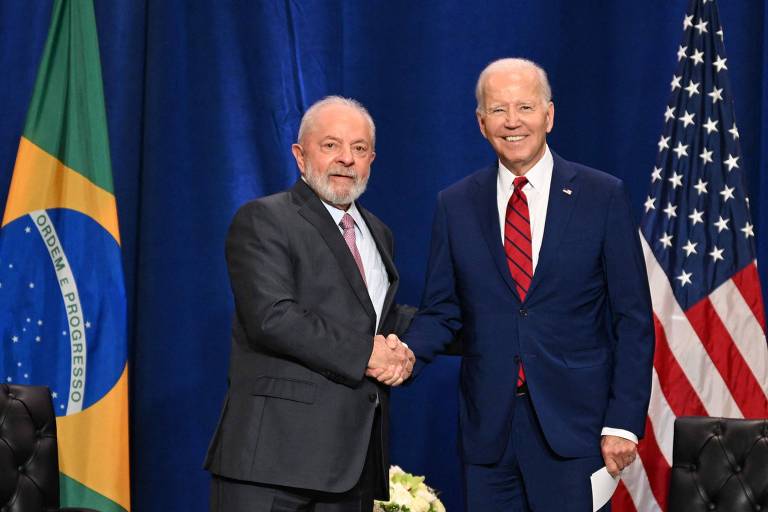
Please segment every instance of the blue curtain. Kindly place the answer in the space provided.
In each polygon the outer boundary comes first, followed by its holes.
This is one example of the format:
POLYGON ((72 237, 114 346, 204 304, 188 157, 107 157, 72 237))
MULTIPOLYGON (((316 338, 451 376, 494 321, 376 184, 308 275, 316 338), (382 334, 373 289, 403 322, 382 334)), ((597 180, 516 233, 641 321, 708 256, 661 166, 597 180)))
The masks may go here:
MULTIPOLYGON (((367 105, 378 125, 377 157, 364 203, 393 228, 403 283, 398 300, 417 304, 423 279, 434 199, 437 191, 494 159, 475 122, 473 88, 477 74, 489 61, 504 56, 525 56, 541 63, 549 71, 556 105, 555 127, 549 143, 561 155, 613 173, 627 182, 638 216, 648 188, 688 0, 618 0, 592 3, 566 0, 408 1, 312 1, 96 0, 113 164, 130 309, 133 509, 137 511, 206 510, 209 477, 200 467, 225 391, 232 300, 223 257, 224 232, 236 208, 247 200, 288 187, 298 174, 289 151, 302 111, 315 100, 332 93, 355 97, 367 105)), ((742 168, 747 171, 761 264, 768 266, 768 131, 766 3, 760 0, 719 2, 743 151, 742 168)), ((446 356, 427 369, 416 385, 394 391, 392 460, 413 472, 426 474, 452 511, 463 510, 456 442, 457 360, 446 356)), ((4 205, 16 151, 49 21, 49 1, 5 0, 0 3, 0 204, 4 205)))

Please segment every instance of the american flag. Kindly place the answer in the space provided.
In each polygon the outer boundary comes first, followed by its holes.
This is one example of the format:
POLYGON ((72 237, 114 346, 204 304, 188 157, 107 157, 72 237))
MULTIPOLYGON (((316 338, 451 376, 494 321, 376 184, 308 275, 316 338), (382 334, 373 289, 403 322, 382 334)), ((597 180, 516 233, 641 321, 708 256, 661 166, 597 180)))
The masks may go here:
POLYGON ((764 311, 756 263, 754 233, 746 190, 745 167, 741 155, 722 31, 715 0, 692 0, 684 17, 682 42, 677 52, 678 65, 670 83, 671 97, 664 114, 664 129, 658 143, 658 155, 650 176, 650 186, 640 230, 653 300, 656 341, 652 391, 644 439, 640 442, 638 460, 628 468, 613 503, 613 510, 646 512, 666 510, 671 463, 674 418, 689 415, 741 418, 768 418, 768 348, 766 344, 764 311))

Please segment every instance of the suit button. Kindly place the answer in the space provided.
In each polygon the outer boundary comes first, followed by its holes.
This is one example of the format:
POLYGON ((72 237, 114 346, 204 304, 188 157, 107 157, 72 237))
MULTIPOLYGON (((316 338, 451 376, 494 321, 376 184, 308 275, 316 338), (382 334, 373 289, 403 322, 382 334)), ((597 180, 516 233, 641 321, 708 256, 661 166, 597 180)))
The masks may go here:
POLYGON ((521 317, 527 317, 528 313, 527 309, 523 308, 520 308, 519 313, 521 317))
POLYGON ((372 403, 376 402, 377 398, 377 395, 374 393, 370 393, 368 396, 369 401, 372 403))

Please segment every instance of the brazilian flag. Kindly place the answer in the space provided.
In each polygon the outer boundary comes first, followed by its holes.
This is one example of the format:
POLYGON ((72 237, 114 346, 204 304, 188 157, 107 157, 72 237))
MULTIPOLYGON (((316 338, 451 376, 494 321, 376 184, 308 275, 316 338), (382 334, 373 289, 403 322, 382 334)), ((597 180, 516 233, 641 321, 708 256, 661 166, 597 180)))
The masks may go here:
POLYGON ((0 234, 0 378, 3 382, 49 386, 57 416, 62 506, 85 506, 104 512, 130 511, 128 423, 128 386, 126 332, 126 302, 120 250, 120 239, 112 175, 97 33, 92 0, 56 0, 53 5, 52 20, 17 155, 0 234))

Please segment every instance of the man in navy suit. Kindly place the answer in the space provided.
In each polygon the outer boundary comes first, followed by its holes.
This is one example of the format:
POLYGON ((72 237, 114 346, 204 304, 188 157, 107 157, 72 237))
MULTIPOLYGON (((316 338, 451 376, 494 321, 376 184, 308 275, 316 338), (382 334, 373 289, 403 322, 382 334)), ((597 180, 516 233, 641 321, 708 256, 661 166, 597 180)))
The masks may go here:
POLYGON ((460 386, 460 440, 468 511, 591 511, 590 475, 605 465, 614 476, 635 459, 637 441, 643 434, 650 391, 653 350, 653 327, 650 297, 638 233, 622 181, 610 175, 563 159, 548 148, 546 137, 553 127, 554 107, 545 71, 524 59, 504 59, 491 63, 479 76, 476 90, 478 127, 498 155, 498 161, 440 192, 434 220, 429 265, 421 309, 404 337, 423 366, 457 336, 463 341, 460 386))

